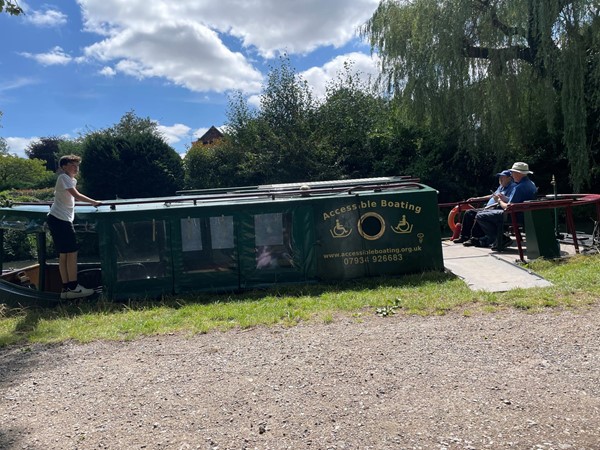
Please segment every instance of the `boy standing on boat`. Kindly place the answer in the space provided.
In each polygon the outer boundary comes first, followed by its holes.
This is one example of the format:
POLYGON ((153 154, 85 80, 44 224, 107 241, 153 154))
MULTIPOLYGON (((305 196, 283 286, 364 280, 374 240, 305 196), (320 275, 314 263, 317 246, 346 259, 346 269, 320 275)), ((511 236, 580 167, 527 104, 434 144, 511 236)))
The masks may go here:
POLYGON ((75 177, 78 173, 81 159, 78 155, 65 155, 60 158, 59 165, 62 172, 58 177, 55 188, 55 198, 47 218, 47 222, 56 248, 59 254, 59 269, 63 287, 60 295, 61 299, 75 299, 89 296, 93 294, 94 290, 86 288, 78 284, 77 275, 77 260, 78 246, 73 225, 75 200, 86 202, 96 206, 102 203, 81 194, 76 188, 77 181, 75 177))

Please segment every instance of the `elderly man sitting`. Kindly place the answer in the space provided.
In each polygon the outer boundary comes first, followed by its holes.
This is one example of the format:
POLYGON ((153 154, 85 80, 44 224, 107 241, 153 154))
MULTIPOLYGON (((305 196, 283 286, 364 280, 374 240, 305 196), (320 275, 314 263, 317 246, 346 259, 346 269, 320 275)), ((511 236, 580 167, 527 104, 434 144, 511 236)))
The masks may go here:
POLYGON ((491 245, 493 250, 507 246, 512 242, 508 237, 503 235, 504 242, 496 242, 500 229, 503 225, 504 221, 504 211, 510 203, 520 203, 535 199, 537 191, 535 184, 529 179, 528 175, 534 173, 529 168, 528 164, 521 162, 515 162, 510 170, 516 185, 512 193, 507 199, 503 199, 500 195, 493 196, 498 203, 499 209, 479 211, 476 215, 475 219, 485 235, 480 238, 473 238, 462 245, 472 245, 480 247, 488 247, 491 245))
MULTIPOLYGON (((477 197, 471 197, 466 201, 473 202, 487 201, 484 209, 488 209, 499 208, 498 203, 494 197, 498 197, 507 200, 512 193, 516 185, 513 180, 511 172, 507 169, 497 174, 499 186, 493 193, 485 196, 477 197)), ((459 238, 454 240, 454 243, 462 243, 464 245, 473 238, 479 238, 483 236, 483 233, 475 220, 477 213, 483 209, 481 209, 472 209, 465 211, 462 221, 461 226, 460 234, 459 238)))

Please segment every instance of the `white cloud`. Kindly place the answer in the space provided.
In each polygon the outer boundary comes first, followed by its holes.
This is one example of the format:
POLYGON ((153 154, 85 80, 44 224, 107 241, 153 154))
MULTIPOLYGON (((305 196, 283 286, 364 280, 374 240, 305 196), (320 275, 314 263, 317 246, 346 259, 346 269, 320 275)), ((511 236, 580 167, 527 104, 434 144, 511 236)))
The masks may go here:
POLYGON ((0 95, 4 92, 16 89, 37 83, 37 81, 32 78, 26 77, 18 77, 12 80, 4 81, 0 81, 0 95))
MULTIPOLYGON (((299 73, 299 76, 307 82, 315 97, 322 100, 326 94, 326 89, 329 84, 338 78, 343 77, 348 66, 351 75, 357 74, 361 82, 366 86, 370 85, 371 81, 375 81, 379 73, 378 66, 379 63, 377 55, 371 56, 363 53, 354 52, 342 55, 339 55, 322 66, 311 68, 299 73)), ((256 108, 260 108, 260 95, 255 94, 248 96, 247 100, 249 105, 256 108)))
POLYGON ((186 125, 177 123, 171 126, 159 125, 157 127, 158 131, 160 132, 170 146, 181 141, 182 139, 190 137, 190 132, 191 128, 186 125))
POLYGON ((211 21, 220 31, 229 33, 240 38, 246 47, 255 47, 260 55, 270 58, 284 51, 290 54, 305 54, 323 46, 341 47, 355 37, 357 28, 367 20, 378 5, 379 0, 312 0, 296 1, 262 0, 258 2, 245 2, 232 11, 232 3, 239 3, 234 1, 221 2, 222 9, 209 16, 211 21))
POLYGON ((51 27, 60 26, 66 24, 67 20, 67 16, 61 12, 57 10, 51 9, 47 9, 42 11, 36 10, 32 11, 28 11, 24 16, 25 21, 29 22, 36 26, 45 27, 51 27))
POLYGON ((291 54, 304 54, 323 46, 340 47, 355 38, 357 28, 368 19, 377 6, 379 0, 306 0, 302 1, 258 0, 247 2, 236 0, 224 0, 213 2, 154 0, 150 2, 143 0, 77 0, 81 7, 85 29, 104 38, 85 49, 85 56, 104 62, 103 74, 110 76, 118 72, 141 79, 149 77, 161 77, 195 92, 223 92, 234 89, 250 93, 259 93, 262 81, 261 67, 253 67, 252 54, 270 58, 284 52, 291 54), (233 47, 241 45, 238 51, 233 47))
POLYGON ((18 156, 23 158, 27 158, 25 153, 25 149, 33 142, 39 140, 39 137, 32 137, 28 138, 18 137, 7 137, 5 139, 8 145, 8 151, 10 154, 14 154, 18 156))
POLYGON ((85 25, 88 30, 107 35, 113 35, 121 30, 131 28, 138 29, 140 24, 172 23, 179 22, 184 18, 191 23, 201 24, 225 34, 239 38, 246 47, 254 47, 259 54, 270 57, 282 51, 290 53, 307 53, 321 46, 330 46, 338 47, 350 41, 355 35, 355 30, 369 18, 378 5, 379 0, 305 0, 301 1, 259 0, 244 2, 237 0, 222 0, 218 2, 199 2, 195 0, 181 0, 174 2, 167 0, 155 0, 149 4, 146 0, 77 0, 82 7, 85 25))
POLYGON ((248 99, 248 104, 253 107, 259 109, 260 109, 261 105, 261 96, 259 95, 251 95, 248 99))
POLYGON ((34 60, 41 64, 46 66, 53 65, 65 65, 70 63, 73 59, 70 55, 66 54, 60 46, 55 46, 52 50, 46 53, 42 53, 34 54, 26 52, 21 53, 21 55, 34 60))
POLYGON ((378 66, 378 60, 376 56, 372 57, 363 53, 354 52, 347 54, 338 56, 321 67, 314 67, 305 71, 300 74, 311 86, 316 97, 323 98, 326 92, 326 88, 330 82, 336 79, 344 74, 346 65, 351 64, 350 69, 351 74, 359 74, 362 82, 368 84, 370 80, 375 80, 379 73, 378 66))
POLYGON ((115 76, 117 72, 113 68, 106 66, 107 67, 103 67, 99 72, 100 74, 105 76, 107 77, 111 77, 115 76))
POLYGON ((202 25, 186 22, 138 24, 138 28, 128 28, 86 48, 85 53, 88 58, 93 58, 106 63, 115 62, 112 70, 140 79, 151 77, 160 77, 168 79, 175 84, 197 92, 206 91, 223 92, 234 89, 246 91, 256 91, 260 89, 262 78, 261 73, 250 65, 240 53, 232 52, 224 45, 215 32, 202 25))

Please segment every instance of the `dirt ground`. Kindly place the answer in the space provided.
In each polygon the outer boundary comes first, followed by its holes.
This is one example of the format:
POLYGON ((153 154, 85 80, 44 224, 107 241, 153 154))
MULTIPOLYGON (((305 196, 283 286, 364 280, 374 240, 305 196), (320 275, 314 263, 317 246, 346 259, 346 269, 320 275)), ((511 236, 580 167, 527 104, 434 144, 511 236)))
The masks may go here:
POLYGON ((438 317, 377 316, 369 311, 361 317, 341 317, 329 324, 304 324, 291 328, 261 328, 192 336, 168 335, 127 342, 103 342, 9 347, 0 350, 0 449, 469 449, 600 449, 600 306, 568 312, 554 310, 537 314, 514 311, 469 316, 454 314, 438 317))

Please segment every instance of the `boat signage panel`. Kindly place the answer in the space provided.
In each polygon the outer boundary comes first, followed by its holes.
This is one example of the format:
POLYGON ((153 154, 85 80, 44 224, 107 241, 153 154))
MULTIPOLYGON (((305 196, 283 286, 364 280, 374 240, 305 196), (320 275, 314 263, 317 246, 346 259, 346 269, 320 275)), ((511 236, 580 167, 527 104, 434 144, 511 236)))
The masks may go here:
POLYGON ((318 270, 319 275, 328 279, 339 279, 378 275, 389 275, 416 272, 424 270, 441 270, 443 263, 437 209, 437 199, 434 191, 411 191, 376 194, 368 196, 355 196, 348 199, 335 198, 321 205, 316 227, 319 241, 318 270))

